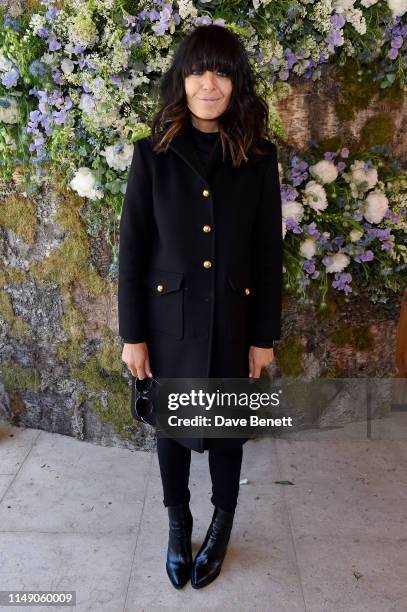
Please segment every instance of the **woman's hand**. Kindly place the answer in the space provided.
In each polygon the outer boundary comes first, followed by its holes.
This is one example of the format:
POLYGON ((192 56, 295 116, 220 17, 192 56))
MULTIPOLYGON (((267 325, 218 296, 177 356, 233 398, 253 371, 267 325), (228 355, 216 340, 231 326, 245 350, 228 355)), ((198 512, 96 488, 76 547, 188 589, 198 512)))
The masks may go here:
POLYGON ((249 377, 260 378, 261 370, 262 368, 271 364, 274 359, 274 353, 272 348, 262 348, 251 346, 249 350, 249 377))
POLYGON ((149 355, 146 342, 134 343, 136 344, 125 343, 123 349, 122 356, 122 360, 127 366, 133 376, 142 379, 147 376, 151 378, 152 374, 149 361, 149 355))

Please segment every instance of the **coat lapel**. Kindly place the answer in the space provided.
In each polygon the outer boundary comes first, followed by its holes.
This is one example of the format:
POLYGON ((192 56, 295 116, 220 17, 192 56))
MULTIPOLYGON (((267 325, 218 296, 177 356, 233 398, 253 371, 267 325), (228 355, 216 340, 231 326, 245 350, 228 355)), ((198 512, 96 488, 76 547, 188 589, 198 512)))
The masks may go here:
POLYGON ((176 135, 172 140, 169 147, 187 163, 205 182, 208 182, 208 177, 214 162, 220 158, 222 149, 220 140, 217 140, 210 155, 206 170, 202 164, 194 142, 191 130, 188 128, 176 135))

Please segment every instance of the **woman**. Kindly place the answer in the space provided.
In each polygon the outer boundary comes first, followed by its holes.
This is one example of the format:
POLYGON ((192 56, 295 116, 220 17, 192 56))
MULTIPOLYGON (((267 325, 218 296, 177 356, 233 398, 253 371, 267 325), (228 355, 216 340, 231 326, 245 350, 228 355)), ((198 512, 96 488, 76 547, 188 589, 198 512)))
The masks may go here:
MULTIPOLYGON (((268 138, 268 111, 266 103, 255 93, 255 80, 244 49, 236 35, 221 26, 210 25, 197 27, 178 46, 171 65, 160 83, 160 107, 153 120, 152 135, 136 142, 120 224, 119 273, 119 332, 124 342, 122 359, 133 375, 143 380, 146 376, 177 378, 229 377, 234 378, 260 377, 261 368, 273 361, 273 341, 280 337, 282 279, 282 215, 276 146, 268 138)), ((237 503, 244 438, 174 438, 157 439, 157 451, 164 493, 163 503, 169 510, 169 536, 166 569, 173 586, 180 589, 191 576, 192 587, 199 588, 211 583, 218 575, 225 556, 237 503), (190 492, 188 487, 191 452, 208 450, 214 512, 205 539, 193 562, 191 550, 192 517, 189 506, 190 492)))

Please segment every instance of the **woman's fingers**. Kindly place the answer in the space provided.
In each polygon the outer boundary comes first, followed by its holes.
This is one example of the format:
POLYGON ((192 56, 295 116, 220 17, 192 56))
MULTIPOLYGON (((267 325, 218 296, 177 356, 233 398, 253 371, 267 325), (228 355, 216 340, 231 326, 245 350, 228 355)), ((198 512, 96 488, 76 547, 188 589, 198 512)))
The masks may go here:
POLYGON ((148 350, 145 342, 141 343, 133 343, 135 344, 125 343, 123 350, 122 359, 127 366, 133 376, 142 379, 152 376, 151 367, 150 367, 148 350))
POLYGON ((145 362, 145 368, 147 376, 152 377, 152 374, 149 360, 149 356, 147 356, 145 362))

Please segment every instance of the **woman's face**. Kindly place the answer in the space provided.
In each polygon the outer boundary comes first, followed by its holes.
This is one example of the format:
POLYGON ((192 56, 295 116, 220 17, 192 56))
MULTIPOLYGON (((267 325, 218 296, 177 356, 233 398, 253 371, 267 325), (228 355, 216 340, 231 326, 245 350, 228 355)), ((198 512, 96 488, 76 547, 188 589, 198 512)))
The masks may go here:
POLYGON ((232 81, 227 75, 219 71, 211 71, 207 70, 204 72, 196 70, 185 78, 185 91, 187 99, 187 104, 193 116, 197 117, 198 123, 207 122, 206 126, 213 122, 216 126, 217 120, 227 108, 231 97, 232 89, 232 81))

